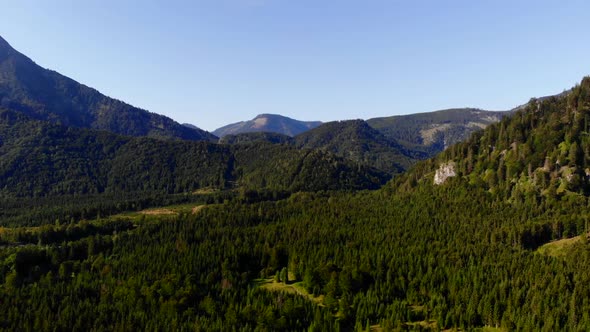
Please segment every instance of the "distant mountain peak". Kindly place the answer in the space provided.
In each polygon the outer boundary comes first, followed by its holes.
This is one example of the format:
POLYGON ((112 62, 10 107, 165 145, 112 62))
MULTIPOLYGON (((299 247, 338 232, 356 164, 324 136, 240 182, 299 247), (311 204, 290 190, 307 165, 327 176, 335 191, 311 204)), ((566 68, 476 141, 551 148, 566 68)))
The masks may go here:
POLYGON ((243 133, 260 132, 268 132, 277 133, 290 136, 294 136, 321 125, 321 121, 301 121, 277 114, 264 113, 258 115, 251 120, 233 123, 219 128, 212 133, 220 138, 226 135, 234 135, 243 133))
POLYGON ((271 113, 260 113, 262 114, 258 114, 255 118, 280 118, 293 120, 295 120, 291 118, 283 115, 271 113))

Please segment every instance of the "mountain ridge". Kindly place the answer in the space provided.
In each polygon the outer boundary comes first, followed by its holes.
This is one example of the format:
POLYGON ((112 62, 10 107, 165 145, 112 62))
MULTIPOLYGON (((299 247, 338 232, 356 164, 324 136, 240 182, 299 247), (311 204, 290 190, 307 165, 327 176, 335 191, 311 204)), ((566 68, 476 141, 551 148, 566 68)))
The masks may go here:
POLYGON ((482 129, 493 123, 498 122, 503 117, 510 114, 510 111, 487 111, 476 108, 455 108, 423 113, 374 118, 368 119, 367 123, 388 137, 399 141, 407 146, 423 146, 430 150, 429 156, 431 157, 444 150, 450 146, 456 143, 466 139, 474 132, 482 129))
POLYGON ((219 137, 222 137, 226 135, 232 135, 251 132, 271 132, 278 133, 290 136, 295 136, 303 132, 321 125, 321 121, 306 121, 296 120, 283 115, 266 113, 263 113, 258 115, 251 120, 236 122, 219 128, 213 131, 213 134, 219 137))
POLYGON ((185 127, 167 117, 141 109, 104 95, 95 89, 80 83, 55 71, 44 68, 38 65, 30 58, 14 49, 6 40, 0 37, 0 106, 22 112, 36 119, 49 121, 75 127, 105 130, 124 135, 182 139, 216 141, 217 137, 203 130, 185 127))
MULTIPOLYGON (((428 153, 423 157, 432 157, 454 143, 467 139, 470 134, 500 120, 504 116, 514 111, 488 111, 476 108, 455 108, 422 113, 372 118, 365 120, 371 127, 379 131, 388 138, 402 145, 408 150, 414 150, 428 153)), ((271 122, 275 119, 286 119, 290 121, 298 121, 276 114, 260 114, 251 120, 236 122, 217 129, 212 133, 220 137, 231 135, 230 141, 237 139, 247 139, 247 137, 240 137, 241 134, 260 132, 276 133, 296 137, 310 130, 320 127, 325 124, 321 122, 305 122, 307 126, 299 127, 298 131, 283 130, 279 124, 267 125, 269 118, 271 122)), ((326 123, 345 122, 350 120, 334 120, 326 123)))

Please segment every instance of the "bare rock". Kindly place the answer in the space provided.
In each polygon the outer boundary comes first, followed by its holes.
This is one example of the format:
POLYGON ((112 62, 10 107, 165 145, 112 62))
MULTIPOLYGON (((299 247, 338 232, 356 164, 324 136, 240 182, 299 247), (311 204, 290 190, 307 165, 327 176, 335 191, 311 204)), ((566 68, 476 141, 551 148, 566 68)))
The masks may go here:
POLYGON ((443 184, 448 178, 456 176, 455 165, 456 167, 455 162, 451 161, 441 164, 438 170, 436 170, 434 178, 434 184, 437 185, 443 184))

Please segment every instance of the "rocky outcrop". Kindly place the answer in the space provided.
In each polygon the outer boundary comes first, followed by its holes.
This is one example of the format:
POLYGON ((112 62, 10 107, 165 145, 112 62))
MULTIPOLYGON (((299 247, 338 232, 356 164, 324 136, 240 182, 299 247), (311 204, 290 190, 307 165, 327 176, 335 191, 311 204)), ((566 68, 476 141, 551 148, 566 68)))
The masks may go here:
POLYGON ((434 183, 435 185, 439 185, 445 183, 448 178, 456 176, 455 166, 455 162, 451 161, 439 165, 441 166, 436 170, 434 178, 434 183))

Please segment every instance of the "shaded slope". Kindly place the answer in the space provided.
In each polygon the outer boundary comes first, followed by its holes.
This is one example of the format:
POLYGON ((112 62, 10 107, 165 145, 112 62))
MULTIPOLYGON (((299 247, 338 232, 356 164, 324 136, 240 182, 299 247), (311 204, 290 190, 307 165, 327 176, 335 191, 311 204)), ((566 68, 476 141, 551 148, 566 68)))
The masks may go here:
POLYGON ((183 126, 167 117, 143 110, 103 95, 96 90, 79 83, 54 71, 44 69, 22 54, 12 48, 5 40, 0 37, 0 106, 22 112, 36 119, 46 120, 68 126, 106 130, 120 134, 134 136, 146 136, 168 138, 177 138, 189 140, 216 140, 215 136, 202 130, 183 126))

